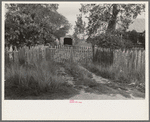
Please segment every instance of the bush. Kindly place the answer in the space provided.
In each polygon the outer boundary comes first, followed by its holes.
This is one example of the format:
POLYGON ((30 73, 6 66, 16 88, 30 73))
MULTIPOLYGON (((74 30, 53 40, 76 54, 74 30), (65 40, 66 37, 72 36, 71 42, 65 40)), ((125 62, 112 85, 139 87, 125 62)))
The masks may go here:
POLYGON ((104 33, 100 34, 100 35, 93 38, 90 40, 94 41, 94 42, 98 47, 109 48, 113 49, 128 48, 132 48, 133 45, 131 41, 123 38, 121 38, 121 34, 119 32, 115 31, 114 32, 104 33))
POLYGON ((135 44, 137 44, 138 34, 136 30, 131 30, 133 31, 129 32, 129 39, 135 44))

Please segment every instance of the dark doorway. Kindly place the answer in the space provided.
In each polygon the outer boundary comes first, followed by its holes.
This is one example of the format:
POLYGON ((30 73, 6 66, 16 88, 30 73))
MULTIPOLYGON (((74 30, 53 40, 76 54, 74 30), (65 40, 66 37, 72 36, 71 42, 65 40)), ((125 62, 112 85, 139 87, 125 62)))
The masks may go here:
POLYGON ((64 38, 64 45, 72 45, 72 38, 64 38))

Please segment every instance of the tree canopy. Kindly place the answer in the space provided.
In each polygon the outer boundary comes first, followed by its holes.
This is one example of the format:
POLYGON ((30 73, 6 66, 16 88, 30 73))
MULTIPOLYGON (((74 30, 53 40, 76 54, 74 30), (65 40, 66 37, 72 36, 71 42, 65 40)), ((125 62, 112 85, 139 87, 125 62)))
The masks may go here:
POLYGON ((107 25, 106 31, 111 31, 116 29, 116 23, 121 24, 121 26, 125 29, 127 29, 129 25, 132 21, 132 19, 135 19, 141 12, 145 11, 145 4, 81 4, 80 12, 85 13, 83 14, 89 13, 88 20, 89 20, 87 30, 88 30, 88 34, 90 34, 90 35, 96 32, 98 28, 104 25, 104 23, 107 23, 108 27, 107 25), (119 23, 120 22, 122 23, 119 23))
MULTIPOLYGON (((120 29, 124 32, 125 32, 134 19, 140 14, 145 11, 145 4, 81 4, 80 12, 86 14, 87 14, 88 22, 88 24, 87 29, 86 27, 88 37, 87 41, 93 43, 91 44, 95 44, 99 43, 101 45, 114 45, 118 44, 122 45, 121 42, 118 42, 121 39, 123 42, 122 37, 118 36, 118 39, 115 35, 120 31, 117 31, 116 26, 117 25, 119 25, 119 29, 120 29), (100 40, 100 34, 103 39, 100 40), (107 40, 108 38, 112 41, 107 40), (100 42, 98 42, 98 38, 100 42), (114 38, 113 40, 111 39, 114 38), (117 39, 118 41, 116 41, 117 39), (106 40, 108 41, 105 41, 106 40), (97 42, 94 42, 95 41, 97 42)), ((126 43, 125 39, 123 43, 123 44, 126 43)), ((130 43, 131 42, 127 43, 130 44, 130 43)))
POLYGON ((64 16, 57 12, 58 6, 60 5, 56 4, 6 4, 5 8, 6 8, 7 11, 5 17, 5 40, 7 45, 11 45, 19 47, 25 45, 44 44, 48 43, 52 43, 54 42, 56 38, 60 38, 61 36, 65 36, 65 35, 68 31, 70 29, 70 25, 68 21, 64 16))
POLYGON ((82 19, 82 14, 78 14, 80 15, 77 15, 77 21, 75 21, 76 24, 74 28, 74 32, 73 36, 77 44, 80 40, 81 41, 84 40, 79 37, 81 34, 83 35, 85 31, 86 24, 85 23, 82 19))

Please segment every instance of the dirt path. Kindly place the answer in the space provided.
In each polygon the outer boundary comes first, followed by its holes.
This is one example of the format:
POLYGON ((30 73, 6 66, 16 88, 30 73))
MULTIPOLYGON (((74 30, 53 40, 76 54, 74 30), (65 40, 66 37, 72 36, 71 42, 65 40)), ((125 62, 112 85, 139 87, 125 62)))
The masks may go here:
MULTIPOLYGON (((145 95, 145 94, 133 88, 123 86, 120 84, 115 83, 109 80, 96 75, 92 73, 93 77, 92 79, 93 79, 98 83, 100 84, 95 87, 89 88, 91 87, 82 87, 80 90, 79 88, 80 92, 80 93, 68 99, 75 100, 127 100, 136 99, 141 100, 139 99, 144 99, 145 95)), ((88 71, 89 72, 88 70, 82 67, 81 68, 88 71)))
MULTIPOLYGON (((135 88, 123 86, 120 84, 113 82, 109 80, 96 75, 92 73, 93 77, 92 79, 94 79, 97 83, 97 84, 93 86, 75 85, 72 79, 73 79, 73 77, 67 76, 65 77, 69 80, 66 81, 73 87, 68 87, 66 90, 66 87, 61 87, 61 91, 59 91, 60 89, 59 90, 54 92, 55 93, 45 93, 38 96, 28 96, 23 98, 23 99, 34 100, 38 99, 47 100, 141 100, 145 98, 145 94, 139 91, 135 88)), ((61 72, 64 73, 64 69, 62 67, 61 71, 62 70, 61 72)), ((88 70, 82 67, 81 68, 89 72, 88 70)), ((21 99, 16 97, 14 97, 12 98, 15 99, 21 99)), ((6 99, 12 99, 8 97, 7 97, 6 99)))
MULTIPOLYGON (((120 84, 109 80, 96 75, 92 73, 83 67, 81 66, 79 67, 83 69, 83 70, 87 70, 86 71, 91 73, 93 77, 92 79, 94 79, 98 84, 98 85, 93 87, 89 87, 81 86, 81 88, 74 88, 78 90, 79 94, 77 94, 66 99, 76 100, 76 99, 81 100, 109 100, 116 99, 114 100, 121 99, 119 100, 130 99, 143 99, 145 98, 145 94, 139 91, 135 88, 128 86, 127 86, 124 84, 120 84)), ((65 51, 61 50, 58 51, 55 55, 55 57, 63 58, 68 59, 70 58, 70 51, 66 49, 65 51)), ((76 54, 74 55, 77 55, 73 58, 75 58, 77 57, 76 61, 80 59, 81 57, 85 57, 84 56, 76 54)), ((73 81, 70 81, 67 83, 72 84, 73 84, 73 81)), ((63 98, 65 99, 67 98, 63 98)))
POLYGON ((74 96, 68 99, 73 100, 127 100, 136 99, 134 100, 138 99, 136 100, 145 99, 140 97, 135 97, 131 95, 130 97, 126 97, 120 94, 116 94, 115 96, 114 94, 106 95, 108 94, 104 95, 106 94, 99 95, 95 93, 90 93, 84 92, 86 91, 82 89, 80 92, 80 94, 74 96))

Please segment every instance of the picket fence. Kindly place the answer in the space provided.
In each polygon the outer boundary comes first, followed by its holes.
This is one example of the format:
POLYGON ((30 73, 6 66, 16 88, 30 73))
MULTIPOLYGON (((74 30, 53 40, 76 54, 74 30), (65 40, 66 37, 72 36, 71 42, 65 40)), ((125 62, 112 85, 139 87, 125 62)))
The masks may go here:
POLYGON ((9 50, 5 51, 5 58, 6 62, 8 62, 12 61, 17 63, 18 61, 21 62, 31 63, 36 61, 47 60, 53 60, 57 62, 73 61, 80 62, 86 62, 92 59, 92 51, 91 47, 80 47, 62 46, 57 46, 53 47, 45 46, 39 46, 35 47, 31 47, 29 50, 29 47, 24 47, 19 50, 20 51, 14 51, 10 52, 9 50))
MULTIPOLYGON (((18 51, 13 51, 11 52, 8 50, 5 51, 5 63, 15 62, 26 63, 30 64, 34 62, 45 60, 50 61, 48 60, 53 60, 57 62, 63 62, 63 63, 67 61, 71 62, 74 61, 78 63, 85 63, 92 62, 93 60, 93 55, 92 48, 90 47, 82 47, 76 46, 72 47, 66 46, 57 46, 53 47, 45 46, 39 46, 35 47, 31 47, 30 50, 28 47, 24 47, 22 48, 18 51)), ((97 48, 95 47, 94 57, 94 61, 104 65, 112 65, 117 66, 128 67, 136 70, 140 70, 141 68, 145 68, 145 50, 138 49, 126 50, 114 50, 103 48, 97 48)))
POLYGON ((122 50, 121 49, 117 50, 114 50, 101 48, 97 48, 96 51, 95 57, 96 59, 94 60, 103 65, 109 66, 112 65, 115 67, 120 67, 120 69, 130 69, 139 71, 145 69, 145 50, 141 49, 132 49, 124 50, 126 49, 122 50))

